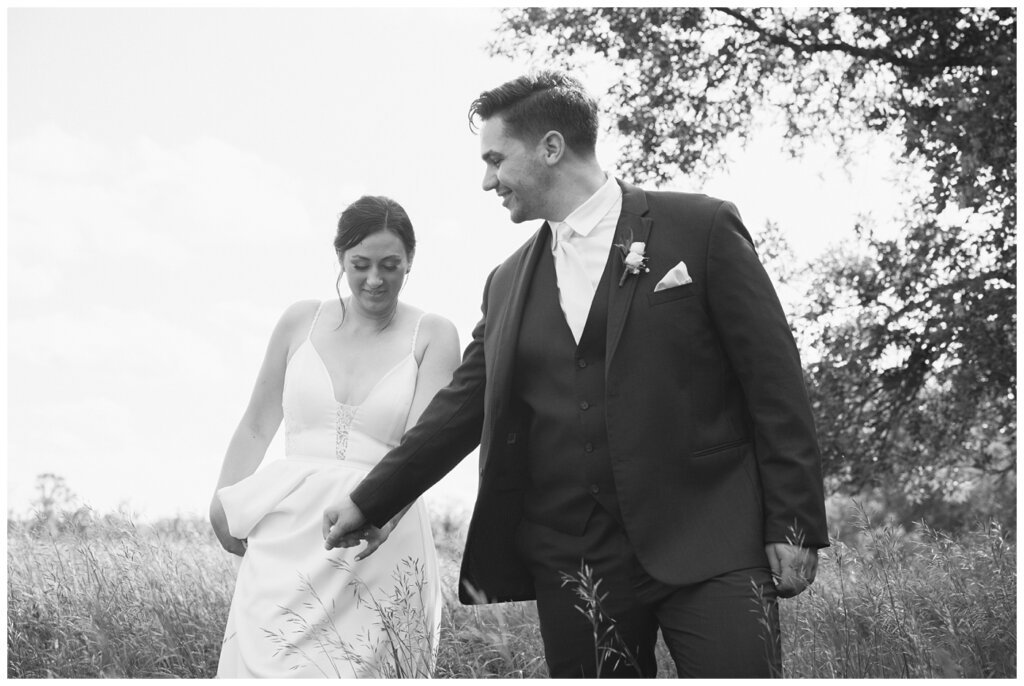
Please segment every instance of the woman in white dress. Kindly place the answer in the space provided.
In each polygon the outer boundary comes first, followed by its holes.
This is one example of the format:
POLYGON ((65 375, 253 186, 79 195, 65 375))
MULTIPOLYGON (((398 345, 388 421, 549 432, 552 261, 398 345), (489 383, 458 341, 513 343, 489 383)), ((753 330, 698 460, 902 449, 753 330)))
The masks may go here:
POLYGON ((322 509, 348 493, 417 419, 435 393, 449 382, 460 357, 457 330, 448 320, 401 303, 398 298, 416 250, 412 226, 402 207, 388 198, 366 196, 352 204, 341 214, 334 246, 341 264, 337 300, 298 302, 286 310, 274 330, 248 406, 229 445, 211 507, 211 523, 224 548, 241 558, 218 668, 218 677, 429 677, 436 653, 441 607, 438 566, 427 511, 418 500, 380 529, 368 529, 366 548, 326 551, 322 534, 322 509), (285 458, 258 468, 283 418, 285 426, 285 458), (346 278, 352 296, 341 298, 340 279, 346 278))

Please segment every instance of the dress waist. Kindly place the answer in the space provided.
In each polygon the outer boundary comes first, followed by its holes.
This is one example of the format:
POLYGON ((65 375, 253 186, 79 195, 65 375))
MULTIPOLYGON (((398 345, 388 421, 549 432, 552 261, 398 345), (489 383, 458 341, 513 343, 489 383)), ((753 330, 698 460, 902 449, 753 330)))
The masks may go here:
POLYGON ((319 466, 330 466, 355 470, 362 472, 368 472, 375 466, 361 461, 340 459, 332 455, 289 454, 284 457, 283 461, 294 463, 315 463, 319 466))

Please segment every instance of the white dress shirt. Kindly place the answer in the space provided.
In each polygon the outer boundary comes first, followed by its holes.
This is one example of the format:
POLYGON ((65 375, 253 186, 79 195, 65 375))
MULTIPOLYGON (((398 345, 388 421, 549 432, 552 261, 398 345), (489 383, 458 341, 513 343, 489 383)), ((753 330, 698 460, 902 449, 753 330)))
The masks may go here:
POLYGON ((577 343, 581 338, 598 284, 608 258, 622 206, 622 191, 612 176, 606 174, 606 181, 592 196, 560 222, 549 221, 552 231, 552 247, 558 284, 560 304, 577 343))

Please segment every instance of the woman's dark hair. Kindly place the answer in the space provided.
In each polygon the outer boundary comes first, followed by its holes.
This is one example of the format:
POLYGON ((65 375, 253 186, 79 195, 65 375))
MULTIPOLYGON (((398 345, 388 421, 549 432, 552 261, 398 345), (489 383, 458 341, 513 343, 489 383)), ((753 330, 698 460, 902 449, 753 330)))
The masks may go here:
MULTIPOLYGON (((369 236, 383 230, 391 231, 400 239, 406 251, 408 260, 412 261, 415 251, 416 241, 412 224, 405 210, 399 203, 385 196, 363 196, 349 205, 340 216, 333 246, 340 261, 344 252, 359 244, 369 236)), ((342 274, 338 274, 336 289, 342 307, 344 320, 345 306, 341 296, 340 285, 342 274)))
POLYGON ((594 154, 598 130, 598 107, 596 102, 587 92, 579 80, 560 71, 546 70, 519 77, 491 90, 483 92, 470 106, 468 115, 471 129, 475 129, 476 119, 487 120, 496 115, 501 117, 510 135, 524 140, 527 136, 539 137, 550 130, 559 130, 571 148, 581 153, 594 154))
POLYGON ((385 229, 394 233, 401 241, 407 253, 407 257, 411 261, 415 251, 415 235, 410 219, 402 206, 392 199, 382 196, 363 196, 351 204, 344 210, 339 218, 337 231, 334 241, 334 246, 339 259, 345 251, 357 245, 371 235, 385 229))

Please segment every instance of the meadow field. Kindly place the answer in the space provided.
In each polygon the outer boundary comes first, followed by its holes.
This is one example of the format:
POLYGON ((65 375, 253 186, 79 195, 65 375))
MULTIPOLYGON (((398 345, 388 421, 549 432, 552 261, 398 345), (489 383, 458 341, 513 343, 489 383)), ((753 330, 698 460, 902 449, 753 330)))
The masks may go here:
MULTIPOLYGON (((144 526, 119 516, 72 518, 47 527, 29 522, 8 521, 8 678, 83 677, 213 677, 233 584, 234 566, 204 521, 172 520, 144 526)), ((953 677, 1016 677, 1016 551, 1011 538, 993 524, 954 538, 921 526, 910 532, 889 526, 868 526, 866 516, 851 513, 858 524, 822 554, 817 582, 801 596, 781 602, 784 676, 796 678, 953 677)), ((434 525, 445 578, 445 608, 435 678, 546 676, 535 609, 531 603, 466 607, 454 597, 461 551, 461 524, 439 516, 434 525)), ((659 643, 660 677, 674 677, 676 671, 659 643)))

